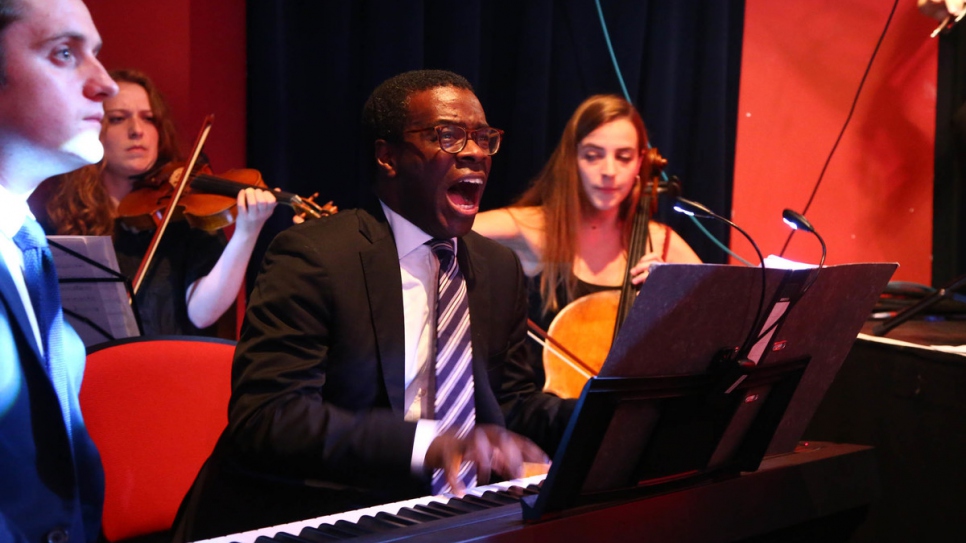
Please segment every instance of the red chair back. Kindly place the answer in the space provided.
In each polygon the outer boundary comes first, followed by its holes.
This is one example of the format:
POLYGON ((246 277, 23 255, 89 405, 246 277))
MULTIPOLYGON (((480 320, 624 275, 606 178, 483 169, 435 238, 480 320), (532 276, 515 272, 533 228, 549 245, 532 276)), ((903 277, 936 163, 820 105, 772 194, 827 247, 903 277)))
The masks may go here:
POLYGON ((181 501, 226 425, 234 342, 211 338, 172 337, 166 338, 124 340, 107 345, 88 354, 80 401, 86 425, 101 454, 106 480, 106 495, 103 518, 103 534, 112 541, 170 529, 181 501))

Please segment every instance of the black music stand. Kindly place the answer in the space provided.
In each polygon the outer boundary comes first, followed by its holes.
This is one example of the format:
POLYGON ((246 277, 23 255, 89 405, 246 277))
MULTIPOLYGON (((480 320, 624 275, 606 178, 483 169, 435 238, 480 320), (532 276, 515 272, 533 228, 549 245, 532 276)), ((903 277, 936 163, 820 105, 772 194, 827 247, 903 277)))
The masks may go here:
POLYGON ((103 263, 80 251, 89 249, 88 242, 98 238, 86 236, 47 236, 58 272, 64 314, 88 348, 109 341, 143 335, 143 328, 130 280, 118 271, 112 245, 108 242, 105 249, 111 251, 109 256, 102 254, 98 257, 105 259, 103 263), (120 295, 115 289, 99 290, 100 285, 122 284, 127 297, 120 295), (134 327, 130 326, 132 316, 134 327))
POLYGON ((874 326, 872 330, 872 334, 878 336, 883 336, 889 333, 892 329, 921 314, 933 306, 951 297, 960 289, 966 286, 966 274, 955 279, 949 283, 937 289, 931 294, 913 305, 906 308, 889 318, 874 326))
POLYGON ((767 270, 765 285, 766 308, 759 323, 756 312, 762 286, 761 269, 714 265, 663 265, 651 271, 598 376, 586 385, 539 494, 523 499, 523 517, 528 521, 543 520, 616 501, 671 491, 757 469, 764 454, 792 451, 894 269, 896 264, 853 264, 813 270, 767 270), (746 355, 758 363, 741 371, 730 356, 747 343, 755 344, 746 355), (814 272, 819 274, 803 296, 800 290, 814 272), (752 329, 757 340, 745 342, 752 329))

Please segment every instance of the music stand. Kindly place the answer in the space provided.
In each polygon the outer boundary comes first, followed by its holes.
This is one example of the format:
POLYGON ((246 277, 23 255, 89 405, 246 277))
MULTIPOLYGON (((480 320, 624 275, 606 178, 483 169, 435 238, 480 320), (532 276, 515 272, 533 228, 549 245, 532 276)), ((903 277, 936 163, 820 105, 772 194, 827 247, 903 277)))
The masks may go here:
POLYGON ((143 335, 143 328, 131 285, 130 280, 120 273, 115 253, 109 236, 47 236, 58 273, 64 315, 88 348, 109 341, 143 335))
POLYGON ((937 289, 930 295, 924 298, 915 304, 906 308, 889 318, 874 326, 871 333, 876 336, 883 336, 889 333, 894 328, 919 315, 940 302, 953 296, 956 291, 966 286, 966 274, 955 279, 951 282, 937 289))
POLYGON ((814 270, 766 270, 765 309, 761 322, 755 322, 762 281, 761 269, 716 265, 660 265, 650 273, 598 376, 590 380, 583 391, 539 494, 523 499, 524 520, 539 521, 614 501, 674 490, 756 469, 765 453, 791 452, 894 270, 896 264, 853 264, 823 268, 803 296, 800 290, 814 270), (737 364, 727 356, 741 347, 753 328, 758 339, 748 355, 758 362, 735 379, 737 364))

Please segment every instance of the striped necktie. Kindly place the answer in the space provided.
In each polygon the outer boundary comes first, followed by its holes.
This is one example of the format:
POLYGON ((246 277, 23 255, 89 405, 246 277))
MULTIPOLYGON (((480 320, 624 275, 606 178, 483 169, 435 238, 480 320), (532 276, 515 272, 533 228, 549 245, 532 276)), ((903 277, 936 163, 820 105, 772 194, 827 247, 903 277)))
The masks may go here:
MULTIPOLYGON (((472 373, 472 353, 469 314, 466 285, 455 257, 455 250, 451 240, 433 240, 428 243, 439 261, 437 312, 437 327, 435 373, 436 378, 435 399, 435 419, 439 421, 441 431, 452 430, 461 438, 469 434, 475 423, 474 383, 472 373)), ((467 488, 476 486, 476 470, 472 463, 464 462, 460 467, 459 478, 467 488)), ((442 469, 433 472, 432 489, 434 495, 452 491, 447 483, 442 469)))
POLYGON ((52 255, 42 228, 33 218, 27 217, 24 224, 12 240, 22 252, 24 263, 24 278, 34 311, 40 333, 45 360, 45 368, 53 381, 59 397, 68 432, 70 435, 70 408, 66 395, 68 390, 66 373, 62 353, 64 327, 62 307, 57 276, 52 255))

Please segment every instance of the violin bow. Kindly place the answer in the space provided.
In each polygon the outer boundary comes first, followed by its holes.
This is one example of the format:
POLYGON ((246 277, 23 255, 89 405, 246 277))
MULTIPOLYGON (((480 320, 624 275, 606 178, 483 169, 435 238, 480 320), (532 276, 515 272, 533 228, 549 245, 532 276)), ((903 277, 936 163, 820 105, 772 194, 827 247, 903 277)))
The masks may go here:
POLYGON ((132 293, 136 295, 143 281, 144 276, 151 263, 164 232, 168 225, 187 184, 188 178, 193 171, 212 127, 214 114, 208 114, 204 120, 191 152, 190 159, 182 173, 181 177, 158 226, 147 251, 135 275, 132 285, 132 293))
POLYGON ((537 343, 551 352, 576 371, 589 379, 597 374, 597 372, 568 349, 559 342, 550 336, 540 327, 530 319, 527 320, 528 328, 527 335, 537 343))

